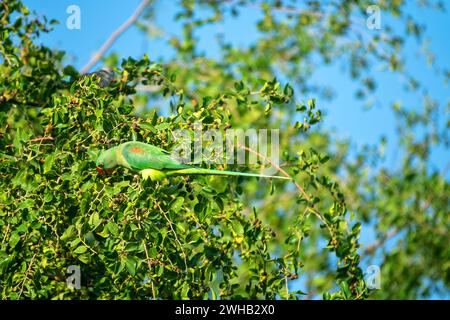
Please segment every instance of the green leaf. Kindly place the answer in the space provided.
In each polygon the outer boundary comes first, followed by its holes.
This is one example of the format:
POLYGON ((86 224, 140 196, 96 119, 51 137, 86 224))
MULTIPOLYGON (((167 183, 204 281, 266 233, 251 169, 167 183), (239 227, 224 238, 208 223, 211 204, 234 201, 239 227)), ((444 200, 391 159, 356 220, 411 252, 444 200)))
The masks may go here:
POLYGON ((91 260, 91 258, 89 254, 82 254, 78 256, 77 255, 78 260, 79 260, 84 263, 87 264, 89 264, 91 260))
POLYGON ((182 197, 178 197, 172 202, 171 206, 171 210, 177 213, 180 211, 182 206, 184 202, 184 198, 182 197))
POLYGON ((97 232, 98 235, 104 238, 106 238, 109 234, 109 229, 108 225, 105 225, 102 231, 101 232, 97 232))
POLYGON ((91 226, 92 230, 94 230, 99 226, 102 221, 99 216, 99 213, 97 212, 95 212, 90 216, 89 221, 89 225, 91 226))
POLYGON ((238 81, 240 82, 236 82, 235 81, 234 86, 237 91, 240 91, 244 89, 244 85, 242 81, 238 81))
POLYGON ((12 249, 15 248, 15 247, 18 243, 20 241, 20 237, 18 233, 16 232, 12 232, 9 240, 9 244, 12 249))
POLYGON ((49 154, 46 158, 43 165, 43 172, 44 174, 48 173, 51 169, 53 165, 55 157, 56 156, 52 153, 53 154, 49 154))
POLYGON ((125 264, 127 269, 129 273, 133 276, 136 274, 136 268, 137 262, 135 258, 133 257, 127 257, 126 260, 125 264))
POLYGON ((9 257, 2 260, 0 260, 0 274, 6 274, 7 270, 8 272, 8 267, 11 263, 13 260, 9 257))
POLYGON ((89 249, 85 246, 84 245, 77 247, 74 251, 75 254, 80 254, 84 253, 89 249))
POLYGON ((347 299, 351 298, 352 295, 350 290, 349 287, 348 283, 346 281, 342 281, 340 284, 340 286, 342 289, 344 294, 347 299))
POLYGON ((107 225, 108 229, 113 235, 117 237, 119 232, 118 226, 115 222, 111 221, 108 221, 107 225))
POLYGON ((188 294, 190 289, 190 287, 188 283, 184 283, 181 290, 181 299, 184 299, 185 300, 189 298, 188 294))
POLYGON ((76 236, 76 229, 74 225, 70 225, 64 232, 60 237, 61 241, 66 241, 76 236))

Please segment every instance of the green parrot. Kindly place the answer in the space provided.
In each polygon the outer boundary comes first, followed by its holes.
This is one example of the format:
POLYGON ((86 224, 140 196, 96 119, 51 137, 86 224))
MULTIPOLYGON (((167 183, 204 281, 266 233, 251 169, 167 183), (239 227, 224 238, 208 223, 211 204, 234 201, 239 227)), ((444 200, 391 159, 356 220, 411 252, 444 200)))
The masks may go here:
POLYGON ((155 146, 140 142, 132 141, 123 143, 119 145, 103 151, 99 155, 96 163, 98 174, 103 174, 110 171, 117 166, 122 166, 135 171, 140 171, 144 180, 149 178, 153 181, 157 181, 169 176, 186 175, 213 175, 236 176, 286 179, 291 180, 287 177, 262 175, 257 174, 218 170, 198 168, 187 164, 182 163, 170 156, 168 152, 155 146))

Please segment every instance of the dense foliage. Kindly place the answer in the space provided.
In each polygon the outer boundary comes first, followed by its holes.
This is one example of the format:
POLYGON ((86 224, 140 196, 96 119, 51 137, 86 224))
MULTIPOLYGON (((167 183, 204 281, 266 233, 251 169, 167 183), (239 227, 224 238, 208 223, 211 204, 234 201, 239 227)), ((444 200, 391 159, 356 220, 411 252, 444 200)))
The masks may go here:
MULTIPOLYGON (((448 145, 448 122, 442 130, 439 106, 429 98, 422 114, 394 105, 399 122, 399 140, 406 151, 400 169, 385 167, 380 156, 370 148, 360 151, 355 161, 349 159, 349 142, 339 141, 319 126, 321 115, 315 100, 302 101, 302 94, 313 93, 322 97, 327 91, 308 83, 308 75, 315 67, 317 53, 324 64, 340 59, 350 62, 350 75, 361 83, 360 97, 364 97, 376 89, 369 64, 374 60, 387 63, 392 72, 398 72, 412 83, 418 83, 402 68, 400 54, 402 38, 395 35, 368 40, 349 36, 353 19, 367 8, 367 1, 342 1, 329 13, 319 2, 311 1, 302 9, 275 1, 260 6, 251 1, 181 1, 178 19, 184 26, 180 37, 161 34, 177 53, 166 61, 151 61, 146 55, 138 60, 128 58, 119 62, 114 54, 104 59, 116 72, 115 80, 108 86, 100 86, 97 75, 82 76, 73 67, 63 65, 64 53, 38 45, 37 37, 56 21, 40 21, 18 1, 8 0, 0 5, 0 231, 0 294, 3 299, 42 298, 140 299, 161 298, 276 298, 289 299, 319 296, 328 299, 355 299, 371 297, 415 298, 446 290, 450 284, 449 247, 449 182, 428 166, 430 149, 435 145, 448 145), (211 177, 176 177, 159 182, 143 181, 136 173, 120 168, 107 177, 97 175, 94 164, 99 150, 130 140, 146 141, 169 151, 175 146, 174 133, 177 129, 187 129, 201 120, 204 130, 215 129, 225 132, 231 128, 280 128, 281 170, 297 182, 211 177), (198 53, 195 31, 205 25, 218 23, 228 15, 238 15, 242 5, 262 9, 263 15, 257 27, 263 36, 247 48, 236 48, 219 40, 223 58, 217 61, 198 53), (360 254, 369 259, 381 254, 382 290, 369 291, 364 282, 360 254), (368 248, 359 248, 361 222, 374 225, 381 241, 368 248), (66 269, 72 265, 80 265, 82 285, 80 290, 68 289, 66 269), (391 249, 384 249, 384 239, 401 236, 391 249), (213 13, 208 19, 195 13, 199 8, 213 13), (418 126, 427 133, 419 139, 414 133, 418 126), (299 290, 299 281, 303 281, 305 292, 299 290)), ((403 1, 382 1, 383 9, 403 18, 403 1)), ((148 32, 154 12, 151 4, 138 26, 148 32)), ((404 16, 408 33, 420 38, 420 28, 410 17, 404 16)), ((255 171, 271 164, 261 157, 259 166, 230 166, 226 169, 255 171)))

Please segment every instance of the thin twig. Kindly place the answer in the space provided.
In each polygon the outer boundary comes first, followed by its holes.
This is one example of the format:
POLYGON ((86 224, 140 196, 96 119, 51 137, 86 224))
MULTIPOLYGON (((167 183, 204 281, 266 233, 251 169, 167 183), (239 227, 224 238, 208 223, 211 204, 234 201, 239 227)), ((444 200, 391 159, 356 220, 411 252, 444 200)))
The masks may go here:
MULTIPOLYGON (((240 147, 256 155, 262 159, 263 159, 272 165, 274 168, 285 176, 291 179, 294 184, 297 188, 300 191, 307 201, 311 203, 311 198, 301 186, 283 169, 269 158, 253 149, 244 145, 238 145, 238 147, 240 147)), ((308 211, 312 212, 327 228, 330 233, 331 236, 334 237, 334 232, 322 216, 319 211, 315 208, 314 204, 310 204, 312 205, 308 207, 308 211)))
POLYGON ((21 294, 22 295, 25 282, 28 280, 28 275, 31 269, 34 262, 35 258, 37 254, 36 252, 32 257, 30 261, 30 263, 24 275, 24 278, 21 284, 20 293, 19 291, 18 297, 20 298, 21 294))
MULTIPOLYGON (((146 259, 150 274, 152 271, 152 263, 148 253, 147 244, 146 246, 146 241, 144 238, 143 243, 144 249, 146 257, 146 259)), ((149 277, 149 282, 151 283, 152 295, 152 296, 155 301, 156 297, 155 290, 154 288, 153 279, 150 279, 149 277)), ((138 222, 137 224, 140 231, 142 229, 141 227, 141 223, 138 214, 138 209, 136 209, 135 213, 135 217, 138 222)))
POLYGON ((98 254, 95 250, 86 243, 82 238, 80 232, 78 233, 78 237, 82 244, 96 255, 98 254))
POLYGON ((289 178, 290 178, 297 188, 307 200, 307 201, 311 201, 311 199, 309 196, 301 186, 283 169, 269 158, 256 151, 249 147, 243 145, 239 145, 239 147, 243 148, 243 149, 248 151, 265 160, 266 161, 278 171, 285 176, 289 178))
MULTIPOLYGON (((148 252, 147 246, 144 239, 143 243, 144 247, 144 249, 148 266, 150 273, 152 269, 152 266, 148 252)), ((155 301, 156 297, 155 290, 154 288, 153 279, 149 279, 150 283, 151 283, 152 295, 152 296, 155 301)))
POLYGON ((143 0, 132 15, 117 29, 113 32, 110 36, 100 48, 93 56, 89 62, 81 69, 81 73, 84 74, 88 72, 93 66, 99 62, 99 61, 104 55, 109 48, 110 48, 120 35, 122 35, 130 26, 134 24, 147 5, 150 3, 150 0, 143 0))
POLYGON ((286 296, 286 300, 289 300, 290 293, 289 292, 288 279, 286 275, 285 278, 285 284, 286 296))
POLYGON ((30 140, 30 142, 39 142, 51 140, 54 140, 54 138, 50 136, 44 136, 42 137, 38 137, 30 140))
POLYGON ((179 240, 175 231, 172 225, 172 223, 170 219, 167 216, 165 212, 157 202, 156 204, 157 206, 162 213, 169 224, 169 226, 174 235, 176 241, 180 247, 184 260, 186 270, 186 272, 188 268, 187 265, 187 259, 186 261, 187 256, 180 241, 179 240))

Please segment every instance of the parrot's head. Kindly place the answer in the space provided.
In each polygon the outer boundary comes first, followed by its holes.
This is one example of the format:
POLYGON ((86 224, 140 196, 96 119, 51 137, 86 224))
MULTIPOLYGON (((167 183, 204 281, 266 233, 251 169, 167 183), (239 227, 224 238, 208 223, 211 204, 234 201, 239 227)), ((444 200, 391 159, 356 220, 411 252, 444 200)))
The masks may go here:
POLYGON ((102 151, 99 155, 96 162, 96 168, 99 174, 102 174, 111 172, 113 168, 117 165, 114 155, 111 151, 112 150, 105 150, 107 151, 102 151))

